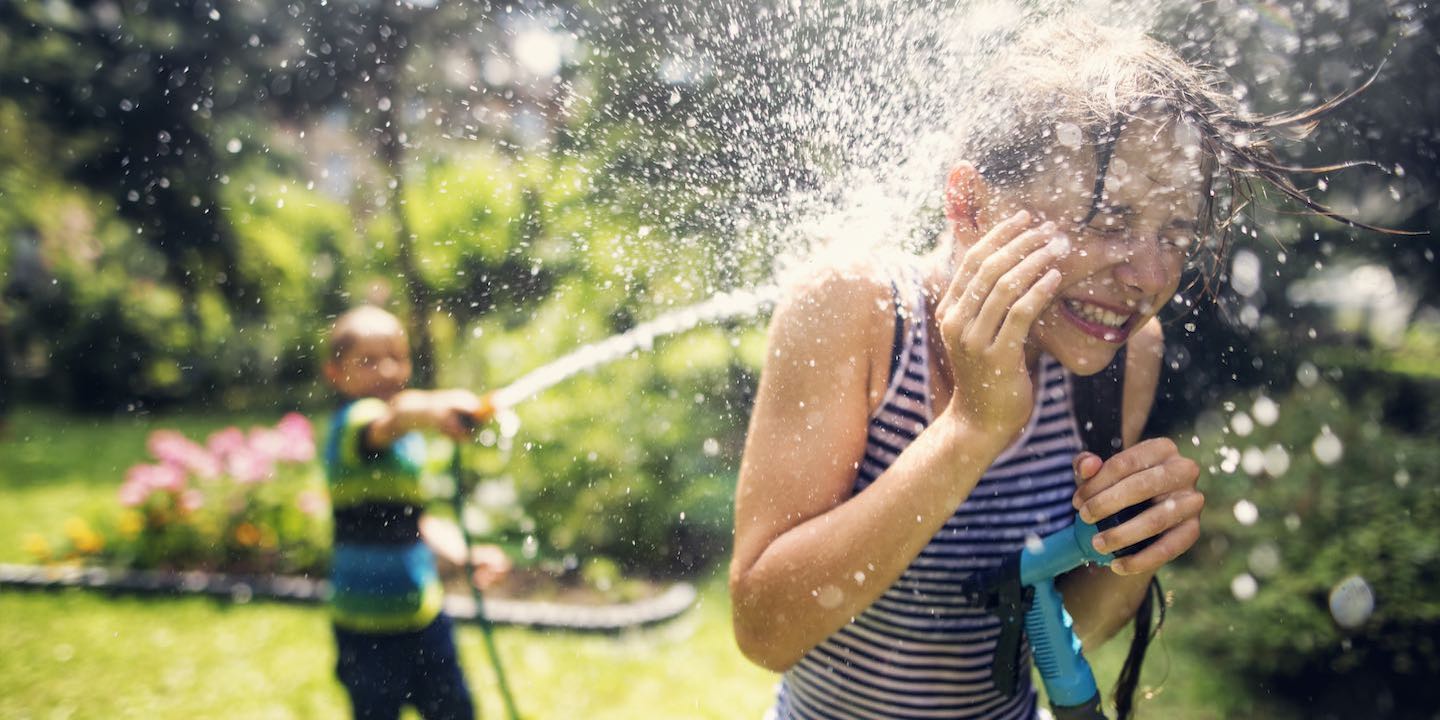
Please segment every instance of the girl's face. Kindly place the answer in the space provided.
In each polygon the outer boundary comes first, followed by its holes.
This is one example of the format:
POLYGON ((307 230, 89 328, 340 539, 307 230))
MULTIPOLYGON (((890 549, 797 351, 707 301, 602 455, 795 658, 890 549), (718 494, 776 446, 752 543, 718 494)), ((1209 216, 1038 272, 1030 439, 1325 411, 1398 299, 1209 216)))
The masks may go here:
POLYGON ((1048 353, 1073 372, 1091 374, 1102 370, 1129 336, 1155 316, 1176 293, 1190 248, 1195 242, 1203 182, 1198 144, 1170 126, 1157 133, 1155 124, 1133 123, 1120 137, 1110 163, 1098 212, 1085 224, 1092 202, 1097 164, 1093 147, 1067 148, 1059 145, 1036 175, 1021 187, 996 190, 990 217, 1004 218, 1023 208, 1043 221, 1052 220, 1069 239, 1069 251, 1055 262, 1063 277, 1055 300, 1039 315, 1029 335, 1033 346, 1048 353))

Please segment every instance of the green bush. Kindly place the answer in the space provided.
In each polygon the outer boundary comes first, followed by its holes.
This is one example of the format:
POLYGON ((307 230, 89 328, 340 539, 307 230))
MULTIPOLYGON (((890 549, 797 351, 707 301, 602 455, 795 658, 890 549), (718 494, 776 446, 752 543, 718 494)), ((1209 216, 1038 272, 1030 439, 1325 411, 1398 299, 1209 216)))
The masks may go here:
POLYGON ((1431 437, 1411 436, 1387 423, 1386 407, 1394 402, 1381 383, 1351 382, 1348 388, 1311 377, 1290 393, 1275 400, 1262 395, 1225 405, 1226 413, 1203 416, 1198 427, 1199 457, 1208 471, 1203 481, 1209 504, 1202 541, 1174 574, 1184 614, 1174 627, 1220 662, 1310 706, 1329 708, 1346 718, 1353 711, 1386 716, 1386 708, 1436 707, 1440 694, 1432 679, 1440 675, 1440 545, 1440 450, 1431 437))

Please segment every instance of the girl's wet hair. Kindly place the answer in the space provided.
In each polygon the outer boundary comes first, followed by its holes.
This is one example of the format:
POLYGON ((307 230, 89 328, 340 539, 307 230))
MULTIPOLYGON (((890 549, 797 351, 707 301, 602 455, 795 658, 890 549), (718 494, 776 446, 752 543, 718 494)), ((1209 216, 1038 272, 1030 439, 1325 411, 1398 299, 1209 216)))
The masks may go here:
POLYGON ((1079 130, 1081 144, 1094 150, 1096 173, 1090 207, 1083 216, 1086 223, 1101 209, 1110 158, 1122 133, 1141 125, 1152 132, 1170 129, 1185 133, 1197 143, 1203 194, 1197 227, 1212 257, 1202 267, 1215 268, 1227 249, 1232 222, 1254 197, 1257 181, 1293 199, 1314 213, 1354 227, 1390 233, 1397 232, 1348 218, 1312 198, 1291 179, 1294 174, 1331 172, 1360 165, 1381 166, 1364 160, 1313 167, 1289 165, 1277 158, 1273 149, 1276 140, 1301 140, 1316 127, 1320 119, 1370 86, 1375 75, 1358 87, 1320 105, 1295 112, 1270 115, 1247 115, 1230 91, 1229 77, 1215 68, 1187 61, 1174 51, 1138 30, 1105 27, 1086 20, 1071 20, 1062 26, 1035 30, 1019 38, 1014 49, 993 67, 978 95, 978 120, 967 127, 961 139, 962 156, 973 162, 986 181, 1001 187, 1018 185, 1029 177, 1061 141, 1062 129, 1079 130), (1228 203, 1216 202, 1215 180, 1219 170, 1229 190, 1228 203))

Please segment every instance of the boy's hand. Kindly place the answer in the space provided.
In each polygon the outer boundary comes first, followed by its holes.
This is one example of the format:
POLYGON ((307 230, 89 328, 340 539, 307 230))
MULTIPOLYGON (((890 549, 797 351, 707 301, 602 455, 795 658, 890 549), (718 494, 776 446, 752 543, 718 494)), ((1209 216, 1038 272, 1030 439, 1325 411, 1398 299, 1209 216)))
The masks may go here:
POLYGON ((509 558, 499 546, 486 544, 471 548, 471 561, 474 569, 473 578, 475 585, 481 589, 488 589, 506 578, 511 570, 512 564, 509 558))
POLYGON ((1199 517, 1204 505, 1204 496, 1196 487, 1200 467, 1195 462, 1180 455, 1175 443, 1165 437, 1145 441, 1121 451, 1104 463, 1093 453, 1082 453, 1074 460, 1078 488, 1072 500, 1082 520, 1093 523, 1132 505, 1148 500, 1152 502, 1151 506, 1127 522, 1096 535, 1094 543, 1098 552, 1113 552, 1152 537, 1158 537, 1149 547, 1132 556, 1117 559, 1109 566, 1120 575, 1151 572, 1188 550, 1199 538, 1199 517))
POLYGON ((482 400, 472 392, 461 388, 435 391, 407 390, 397 394, 391 401, 391 406, 396 415, 400 425, 408 429, 432 429, 457 440, 466 438, 474 431, 474 424, 466 420, 479 412, 483 406, 482 400))

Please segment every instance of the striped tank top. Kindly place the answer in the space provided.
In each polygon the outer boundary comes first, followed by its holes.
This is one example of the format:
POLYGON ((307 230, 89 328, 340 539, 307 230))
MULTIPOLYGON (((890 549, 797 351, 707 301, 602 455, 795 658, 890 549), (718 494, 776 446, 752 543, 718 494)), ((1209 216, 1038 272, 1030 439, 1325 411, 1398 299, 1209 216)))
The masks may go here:
MULTIPOLYGON (((1035 718, 1037 697, 1030 680, 1030 650, 1022 647, 1018 692, 1004 698, 990 680, 1000 621, 983 609, 963 604, 961 581, 976 571, 989 571, 1022 547, 1028 537, 1046 535, 1073 523, 1071 462, 1082 446, 1072 414, 1068 376, 1057 360, 1043 354, 1039 368, 1035 408, 1023 433, 986 471, 970 495, 884 595, 849 624, 811 650, 783 676, 773 714, 778 719, 845 718, 1035 718)), ((897 319, 896 366, 882 403, 870 419, 865 453, 854 486, 854 493, 864 492, 932 420, 928 344, 923 293, 917 292, 907 319, 897 319)))

